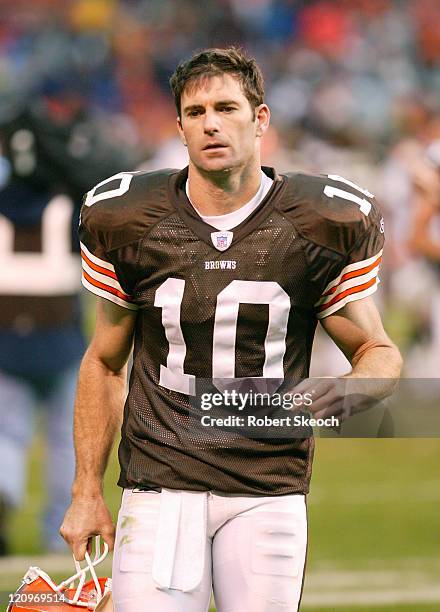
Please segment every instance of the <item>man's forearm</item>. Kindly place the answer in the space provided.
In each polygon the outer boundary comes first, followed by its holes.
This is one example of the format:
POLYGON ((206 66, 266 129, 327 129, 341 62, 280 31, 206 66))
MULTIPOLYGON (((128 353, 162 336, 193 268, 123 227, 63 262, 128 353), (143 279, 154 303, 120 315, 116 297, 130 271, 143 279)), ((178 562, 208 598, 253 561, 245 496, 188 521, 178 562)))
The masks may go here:
POLYGON ((352 371, 344 377, 346 378, 357 379, 364 379, 368 389, 368 394, 376 400, 381 400, 389 396, 393 391, 397 384, 401 372, 402 364, 402 359, 399 350, 392 344, 381 344, 373 340, 364 344, 353 356, 351 360, 352 366, 352 371), (367 383, 370 379, 374 379, 374 384, 367 383))
POLYGON ((89 349, 82 362, 80 370, 75 408, 74 425, 74 437, 76 461, 76 467, 75 478, 72 490, 73 497, 79 496, 83 494, 90 496, 101 494, 103 477, 115 438, 121 426, 126 386, 126 366, 116 372, 112 370, 93 355, 93 351, 89 349))

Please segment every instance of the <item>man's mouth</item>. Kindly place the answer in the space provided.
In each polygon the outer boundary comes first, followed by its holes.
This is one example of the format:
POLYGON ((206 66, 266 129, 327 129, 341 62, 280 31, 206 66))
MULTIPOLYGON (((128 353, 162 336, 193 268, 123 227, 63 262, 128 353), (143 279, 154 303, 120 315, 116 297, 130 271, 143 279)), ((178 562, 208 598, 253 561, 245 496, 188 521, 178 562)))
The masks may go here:
POLYGON ((205 150, 215 150, 219 149, 226 148, 227 145, 220 143, 214 142, 216 143, 209 143, 202 149, 205 150))

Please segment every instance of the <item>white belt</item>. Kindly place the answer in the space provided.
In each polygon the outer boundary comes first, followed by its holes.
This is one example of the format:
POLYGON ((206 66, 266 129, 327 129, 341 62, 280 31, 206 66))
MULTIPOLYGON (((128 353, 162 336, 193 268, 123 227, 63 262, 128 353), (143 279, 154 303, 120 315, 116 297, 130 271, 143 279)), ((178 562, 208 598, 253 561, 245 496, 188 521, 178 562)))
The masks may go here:
POLYGON ((153 580, 159 589, 174 589, 186 592, 195 590, 201 583, 204 571, 205 561, 207 522, 207 493, 183 491, 178 491, 162 489, 160 510, 158 527, 156 537, 152 573, 153 580))

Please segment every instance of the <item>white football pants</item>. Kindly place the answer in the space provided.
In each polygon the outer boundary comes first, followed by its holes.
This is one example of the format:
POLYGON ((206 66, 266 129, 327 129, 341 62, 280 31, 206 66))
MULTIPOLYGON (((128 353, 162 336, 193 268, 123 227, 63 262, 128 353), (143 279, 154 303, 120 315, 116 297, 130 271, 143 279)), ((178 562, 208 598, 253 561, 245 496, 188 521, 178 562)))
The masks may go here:
POLYGON ((124 490, 118 519, 113 566, 113 599, 116 612, 207 612, 213 588, 217 612, 295 612, 298 608, 301 596, 307 545, 307 523, 305 495, 290 495, 278 497, 240 497, 198 492, 164 490, 160 493, 134 490, 124 490))

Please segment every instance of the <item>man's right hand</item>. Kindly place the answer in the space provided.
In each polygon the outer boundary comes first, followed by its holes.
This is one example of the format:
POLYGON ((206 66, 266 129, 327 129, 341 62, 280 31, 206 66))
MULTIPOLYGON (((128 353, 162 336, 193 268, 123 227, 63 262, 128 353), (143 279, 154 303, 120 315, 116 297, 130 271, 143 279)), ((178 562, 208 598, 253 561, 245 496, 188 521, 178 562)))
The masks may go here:
POLYGON ((66 512, 63 522, 60 528, 60 534, 64 538, 71 548, 74 556, 77 561, 83 561, 89 541, 93 536, 100 535, 107 544, 110 550, 114 548, 115 528, 110 513, 102 495, 92 497, 89 496, 73 497, 72 502, 66 512))

